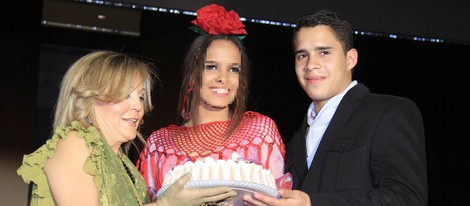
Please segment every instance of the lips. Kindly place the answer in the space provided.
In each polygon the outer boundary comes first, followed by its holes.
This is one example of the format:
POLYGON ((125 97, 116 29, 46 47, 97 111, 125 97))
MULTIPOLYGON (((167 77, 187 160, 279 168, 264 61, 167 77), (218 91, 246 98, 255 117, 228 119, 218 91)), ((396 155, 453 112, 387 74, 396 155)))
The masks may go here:
POLYGON ((211 88, 211 91, 216 93, 219 94, 227 94, 229 93, 229 89, 219 88, 211 88))
POLYGON ((311 83, 318 83, 325 79, 324 77, 318 76, 309 76, 305 77, 306 82, 311 83))
POLYGON ((123 118, 123 120, 133 125, 137 125, 135 124, 140 120, 137 118, 123 118))

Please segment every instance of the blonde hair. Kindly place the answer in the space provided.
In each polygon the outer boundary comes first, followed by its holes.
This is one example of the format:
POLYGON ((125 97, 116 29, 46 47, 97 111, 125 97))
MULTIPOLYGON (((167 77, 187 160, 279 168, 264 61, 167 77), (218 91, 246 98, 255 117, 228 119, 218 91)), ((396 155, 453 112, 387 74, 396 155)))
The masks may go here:
MULTIPOLYGON (((94 101, 113 102, 120 102, 126 98, 136 87, 136 81, 142 81, 145 90, 144 101, 144 109, 145 113, 150 112, 153 108, 151 100, 151 94, 154 78, 157 78, 156 74, 152 69, 151 65, 132 56, 112 51, 95 51, 84 56, 79 59, 70 66, 63 79, 60 86, 60 90, 56 106, 53 127, 54 132, 60 126, 70 126, 72 121, 77 121, 87 129, 90 125, 89 119, 94 120, 92 109, 94 101)), ((140 141, 145 142, 141 133, 137 130, 137 136, 140 141)), ((132 141, 125 145, 125 151, 127 152, 132 141)))

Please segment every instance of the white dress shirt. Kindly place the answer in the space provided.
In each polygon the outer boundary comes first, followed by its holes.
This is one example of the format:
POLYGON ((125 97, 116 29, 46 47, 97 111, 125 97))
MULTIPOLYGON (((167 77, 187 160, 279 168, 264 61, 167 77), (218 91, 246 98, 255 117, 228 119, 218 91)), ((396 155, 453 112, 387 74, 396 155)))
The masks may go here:
POLYGON ((307 122, 309 126, 306 138, 306 143, 307 155, 306 159, 307 163, 309 169, 320 142, 340 102, 349 89, 350 89, 358 83, 354 79, 342 93, 335 96, 330 99, 323 107, 317 115, 315 112, 315 108, 313 102, 310 105, 308 109, 308 117, 307 122))

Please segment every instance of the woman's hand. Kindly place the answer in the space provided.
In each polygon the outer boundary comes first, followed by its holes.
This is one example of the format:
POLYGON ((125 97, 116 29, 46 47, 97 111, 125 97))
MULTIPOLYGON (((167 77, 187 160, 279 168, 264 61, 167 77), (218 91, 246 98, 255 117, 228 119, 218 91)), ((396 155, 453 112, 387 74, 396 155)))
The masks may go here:
POLYGON ((197 206, 207 202, 217 202, 237 195, 237 193, 229 187, 198 188, 185 188, 184 185, 190 180, 191 174, 187 173, 180 178, 167 189, 161 197, 160 196, 156 202, 156 206, 197 206))

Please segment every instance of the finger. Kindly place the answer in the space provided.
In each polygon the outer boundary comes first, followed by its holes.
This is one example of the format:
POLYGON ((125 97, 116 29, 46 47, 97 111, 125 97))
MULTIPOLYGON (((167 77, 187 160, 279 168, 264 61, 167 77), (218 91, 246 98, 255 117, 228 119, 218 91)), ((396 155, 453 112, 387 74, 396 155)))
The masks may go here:
POLYGON ((184 186, 187 182, 189 182, 191 178, 191 172, 190 174, 189 172, 185 174, 179 178, 176 182, 179 184, 184 186))
POLYGON ((231 197, 236 196, 236 192, 228 187, 216 187, 212 188, 192 188, 194 189, 185 188, 181 193, 183 198, 190 200, 191 203, 195 205, 199 205, 206 202, 217 202, 231 197))
POLYGON ((207 196, 204 198, 203 199, 204 202, 216 202, 227 199, 234 197, 238 194, 236 193, 238 192, 231 190, 221 193, 218 193, 213 195, 207 196))
POLYGON ((297 190, 283 189, 285 190, 280 190, 279 193, 282 198, 280 201, 281 202, 285 200, 289 202, 289 205, 297 205, 310 206, 310 199, 309 195, 304 192, 297 190))
POLYGON ((268 206, 268 205, 258 200, 251 195, 246 195, 244 196, 243 197, 243 205, 246 206, 253 206, 251 205, 258 206, 268 206))
POLYGON ((192 194, 190 195, 199 199, 203 199, 205 201, 213 200, 211 201, 221 200, 229 197, 236 196, 237 193, 229 187, 215 187, 211 188, 206 188, 190 189, 186 191, 192 194))
POLYGON ((202 188, 194 189, 191 191, 199 194, 199 196, 212 196, 221 194, 230 192, 234 192, 236 195, 236 192, 229 187, 228 187, 222 186, 224 187, 218 187, 202 188))
POLYGON ((284 189, 280 189, 278 192, 280 197, 281 195, 282 198, 286 198, 290 196, 287 195, 292 195, 288 192, 290 192, 290 190, 284 189))
POLYGON ((187 173, 182 176, 169 187, 168 190, 175 191, 181 191, 186 183, 190 180, 191 176, 191 173, 187 173))
POLYGON ((279 194, 282 198, 287 199, 299 199, 301 195, 301 193, 297 192, 299 191, 285 189, 281 189, 280 191, 279 189, 279 194))
POLYGON ((256 193, 252 196, 256 199, 261 202, 266 204, 267 205, 280 205, 277 203, 279 203, 278 199, 270 196, 268 196, 260 193, 256 193))

